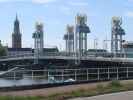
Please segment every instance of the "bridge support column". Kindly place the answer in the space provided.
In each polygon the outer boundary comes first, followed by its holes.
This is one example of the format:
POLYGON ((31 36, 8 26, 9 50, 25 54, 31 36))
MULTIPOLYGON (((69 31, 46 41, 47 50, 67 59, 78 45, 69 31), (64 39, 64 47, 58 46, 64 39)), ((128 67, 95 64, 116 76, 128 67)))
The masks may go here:
POLYGON ((87 82, 89 79, 88 72, 88 68, 87 71, 87 82))
POLYGON ((13 71, 13 79, 16 80, 16 73, 17 72, 13 71))
POLYGON ((117 80, 119 80, 119 72, 117 67, 117 80))
POLYGON ((100 78, 99 67, 97 70, 97 76, 98 74, 97 79, 100 80, 100 78))
POLYGON ((110 71, 108 66, 108 80, 110 80, 110 71))
POLYGON ((47 77, 48 75, 47 80, 48 78, 48 84, 50 81, 49 82, 50 73, 49 75, 49 70, 47 70, 47 77))
POLYGON ((33 81, 34 78, 34 73, 32 69, 32 77, 31 75, 33 81))
POLYGON ((77 70, 75 70, 74 74, 75 72, 75 81, 77 81, 77 70))
POLYGON ((127 80, 129 77, 128 71, 129 73, 128 68, 127 66, 127 73, 126 71, 127 75, 126 73, 127 80))
POLYGON ((64 82, 64 71, 62 69, 62 82, 64 82))

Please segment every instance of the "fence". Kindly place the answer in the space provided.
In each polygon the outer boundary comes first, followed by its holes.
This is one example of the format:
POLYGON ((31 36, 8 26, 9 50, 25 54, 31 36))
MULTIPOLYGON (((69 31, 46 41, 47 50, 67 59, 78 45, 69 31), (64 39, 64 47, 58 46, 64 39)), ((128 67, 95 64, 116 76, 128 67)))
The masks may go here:
MULTIPOLYGON (((114 80, 125 79, 132 79, 133 77, 133 67, 116 67, 118 68, 113 67, 109 67, 107 68, 95 68, 79 69, 57 69, 41 70, 18 70, 9 72, 2 74, 0 74, 0 78, 10 79, 15 80, 25 79, 26 78, 34 80, 39 80, 39 79, 43 80, 47 80, 49 82, 54 82, 52 83, 61 82, 80 81, 91 81, 98 80, 96 81, 105 80, 112 80, 116 79, 114 80)), ((1 73, 3 73, 2 71, 1 73)))
MULTIPOLYGON (((74 52, 73 53, 61 52, 50 52, 52 53, 48 52, 50 53, 47 52, 45 53, 44 53, 40 55, 37 56, 42 57, 46 57, 44 56, 49 57, 76 57, 78 56, 75 56, 79 54, 74 52)), ((91 52, 89 53, 88 53, 82 56, 83 57, 113 57, 113 53, 105 52, 91 52)), ((35 57, 35 54, 33 53, 25 53, 23 54, 17 54, 5 56, 0 57, 0 59, 17 58, 21 58, 30 57, 35 57)), ((117 57, 124 57, 124 54, 123 53, 119 53, 118 52, 117 57)), ((125 55, 132 55, 133 53, 128 53, 125 55)))

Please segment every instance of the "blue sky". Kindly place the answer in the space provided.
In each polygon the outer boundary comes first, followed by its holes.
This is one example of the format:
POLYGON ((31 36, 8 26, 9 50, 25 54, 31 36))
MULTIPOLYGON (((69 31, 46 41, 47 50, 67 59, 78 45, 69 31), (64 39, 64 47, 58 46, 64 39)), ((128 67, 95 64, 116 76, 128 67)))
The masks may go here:
POLYGON ((87 22, 91 30, 91 32, 88 36, 88 48, 93 48, 93 42, 95 38, 98 38, 98 47, 102 49, 102 42, 105 38, 110 39, 111 33, 111 20, 112 16, 122 16, 123 20, 123 27, 126 32, 126 36, 123 38, 130 41, 132 41, 133 33, 132 26, 133 28, 133 0, 0 0, 0 38, 4 44, 9 44, 7 45, 11 46, 11 35, 13 31, 13 23, 15 19, 16 13, 18 13, 18 17, 19 17, 22 35, 23 41, 23 47, 33 47, 33 43, 32 34, 35 30, 35 22, 38 21, 42 21, 44 24, 44 42, 45 46, 49 47, 57 45, 60 49, 65 47, 65 43, 63 39, 63 35, 65 34, 66 30, 66 26, 67 24, 74 25, 75 23, 75 17, 77 13, 85 13, 88 17, 88 22, 87 22))

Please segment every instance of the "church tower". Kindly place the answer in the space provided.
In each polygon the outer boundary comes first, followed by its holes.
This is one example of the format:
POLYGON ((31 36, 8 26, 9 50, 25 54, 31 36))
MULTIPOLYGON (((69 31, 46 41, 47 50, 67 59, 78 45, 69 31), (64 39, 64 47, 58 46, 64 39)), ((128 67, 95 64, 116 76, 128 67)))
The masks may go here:
POLYGON ((16 14, 16 18, 14 22, 14 30, 12 34, 12 48, 22 48, 21 37, 20 29, 19 25, 19 21, 17 16, 16 14))

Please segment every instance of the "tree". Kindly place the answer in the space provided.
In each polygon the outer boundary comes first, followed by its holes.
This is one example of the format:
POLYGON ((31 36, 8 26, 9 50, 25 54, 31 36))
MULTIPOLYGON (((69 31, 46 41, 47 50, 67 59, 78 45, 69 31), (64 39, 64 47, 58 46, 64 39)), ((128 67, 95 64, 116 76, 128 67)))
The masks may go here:
POLYGON ((6 48, 7 47, 5 47, 1 44, 1 40, 0 42, 0 56, 6 56, 7 54, 7 53, 6 50, 7 52, 6 48))

